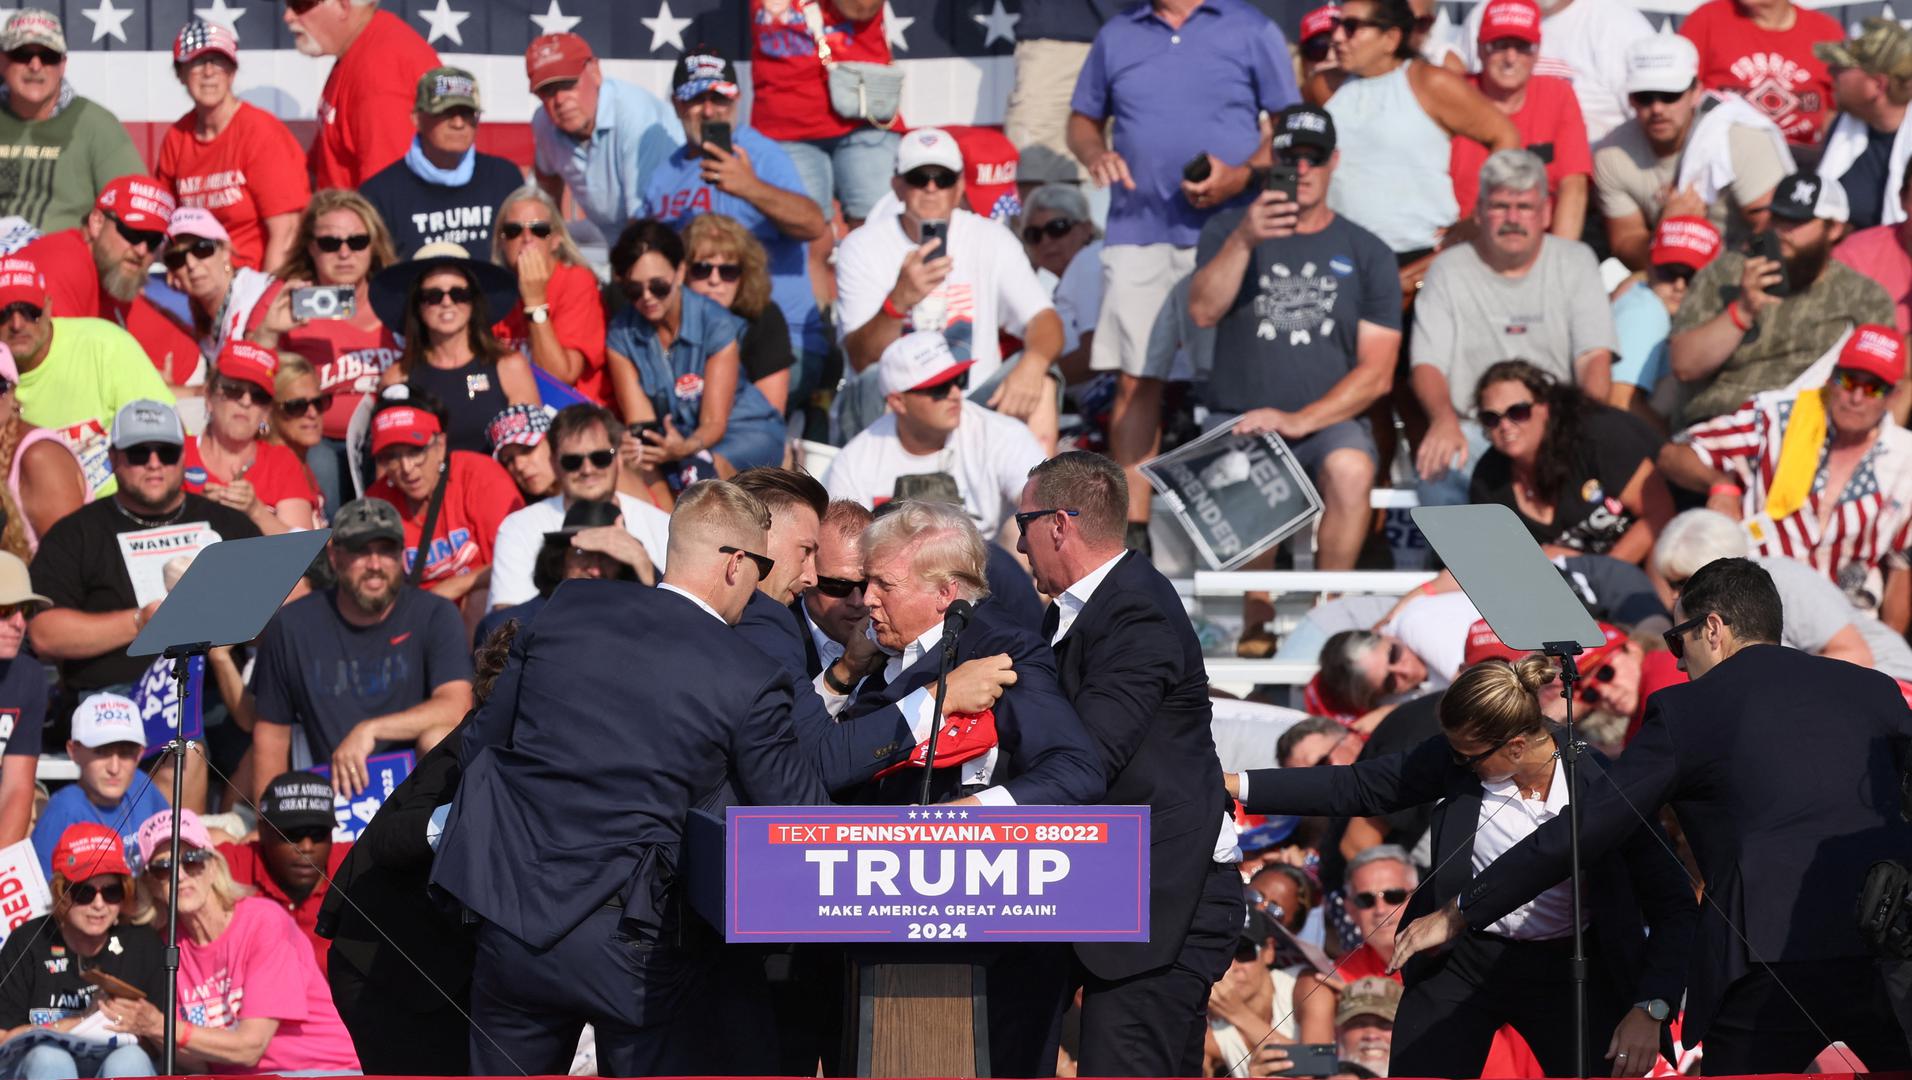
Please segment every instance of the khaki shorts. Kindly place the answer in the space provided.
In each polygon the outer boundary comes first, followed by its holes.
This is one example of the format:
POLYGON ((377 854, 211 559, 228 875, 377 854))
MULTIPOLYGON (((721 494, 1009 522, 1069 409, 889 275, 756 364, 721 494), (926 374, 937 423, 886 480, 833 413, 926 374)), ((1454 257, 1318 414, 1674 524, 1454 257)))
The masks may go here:
POLYGON ((1015 78, 1004 123, 1005 134, 1019 151, 1018 182, 1028 184, 1059 181, 1078 182, 1087 176, 1068 148, 1066 130, 1075 83, 1091 48, 1088 43, 1047 40, 1019 41, 1015 47, 1015 78))
POLYGON ((1197 249, 1164 243, 1141 245, 1105 245, 1101 253, 1103 268, 1103 296, 1091 354, 1091 368, 1099 371, 1118 370, 1133 377, 1167 379, 1177 348, 1150 344, 1160 320, 1166 318, 1170 328, 1188 321, 1167 307, 1176 285, 1194 272, 1197 249))

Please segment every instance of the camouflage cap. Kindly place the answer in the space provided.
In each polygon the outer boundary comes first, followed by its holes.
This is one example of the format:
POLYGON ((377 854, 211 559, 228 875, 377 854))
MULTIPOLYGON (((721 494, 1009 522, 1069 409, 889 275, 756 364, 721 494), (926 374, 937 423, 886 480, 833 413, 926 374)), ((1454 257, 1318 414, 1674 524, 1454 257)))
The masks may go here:
POLYGON ((1874 17, 1866 20, 1858 34, 1846 40, 1816 43, 1813 47, 1815 56, 1829 66, 1855 68, 1871 73, 1902 79, 1912 79, 1912 33, 1892 19, 1874 17))

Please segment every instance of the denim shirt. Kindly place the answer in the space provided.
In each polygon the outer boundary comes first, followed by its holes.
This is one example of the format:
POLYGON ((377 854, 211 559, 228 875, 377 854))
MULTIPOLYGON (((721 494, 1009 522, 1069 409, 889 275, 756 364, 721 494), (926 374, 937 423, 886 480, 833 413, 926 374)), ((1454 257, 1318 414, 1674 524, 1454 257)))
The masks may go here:
MULTIPOLYGON (((632 307, 620 313, 610 324, 607 347, 632 360, 643 388, 659 418, 670 417, 679 431, 687 434, 698 426, 704 387, 704 373, 709 357, 741 338, 747 321, 701 295, 680 287, 683 305, 679 334, 667 351, 660 348, 655 328, 632 307)), ((736 393, 729 416, 732 424, 779 418, 774 408, 740 369, 736 393)))

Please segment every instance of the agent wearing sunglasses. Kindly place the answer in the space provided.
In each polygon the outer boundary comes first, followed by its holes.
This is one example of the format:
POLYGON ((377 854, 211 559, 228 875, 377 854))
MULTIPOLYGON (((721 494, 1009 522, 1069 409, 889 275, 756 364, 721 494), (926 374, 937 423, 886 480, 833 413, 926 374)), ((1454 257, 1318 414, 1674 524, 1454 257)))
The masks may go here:
POLYGON ((321 972, 326 970, 331 941, 315 932, 319 911, 333 879, 352 846, 348 843, 334 845, 334 789, 328 780, 312 772, 292 771, 273 777, 259 800, 257 838, 249 843, 220 844, 217 849, 224 858, 235 884, 249 887, 287 910, 312 948, 321 972))
POLYGON ((509 160, 475 149, 483 110, 477 80, 468 70, 436 66, 418 77, 411 116, 417 133, 405 155, 370 177, 360 190, 392 232, 398 259, 408 259, 429 243, 451 242, 476 251, 495 241, 494 222, 499 209, 524 183, 522 171, 509 160))
POLYGON ((1890 324, 1865 324, 1853 330, 1823 389, 1761 394, 1741 409, 1679 432, 1660 453, 1660 463, 1670 481, 1706 495, 1708 507, 1748 524, 1755 554, 1802 558, 1840 586, 1861 609, 1875 613, 1886 592, 1886 573, 1879 556, 1911 519, 1905 500, 1912 497, 1912 435, 1891 420, 1888 403, 1907 372, 1906 342, 1890 324), (1799 439, 1806 439, 1816 452, 1787 452, 1799 439))
POLYGON ((492 262, 515 271, 519 301, 492 329, 500 342, 525 354, 536 367, 595 402, 609 401, 611 392, 605 368, 606 323, 597 279, 582 257, 550 195, 533 183, 513 189, 501 205, 492 239, 492 262))
POLYGON ((184 431, 172 406, 161 402, 137 399, 119 410, 112 426, 108 454, 117 488, 111 496, 94 500, 55 524, 42 538, 42 546, 35 559, 34 583, 55 605, 29 622, 28 631, 36 653, 44 659, 61 661, 64 683, 79 693, 135 683, 150 662, 125 656, 125 649, 157 608, 160 599, 140 596, 127 574, 118 536, 202 524, 224 541, 260 536, 260 528, 240 512, 184 490, 184 431))
MULTIPOLYGON (((132 913, 133 879, 118 832, 106 826, 82 822, 63 830, 52 853, 52 911, 15 927, 28 933, 4 954, 8 960, 0 995, 24 1008, 19 1015, 0 1016, 0 1037, 8 1038, 36 1028, 69 1031, 107 997, 84 979, 87 972, 105 973, 127 982, 151 997, 164 995, 164 948, 153 928, 122 922, 132 913)), ((30 1051, 19 1067, 23 1076, 132 1076, 152 1074, 154 1063, 140 1044, 116 1048, 90 1069, 81 1067, 71 1052, 56 1045, 45 1045, 30 1051)))
POLYGON ((74 96, 61 100, 67 49, 60 18, 37 4, 12 12, 0 34, 0 74, 8 91, 4 103, 9 122, 5 139, 17 152, 35 144, 57 150, 58 165, 16 171, 0 191, 0 216, 21 215, 41 233, 67 227, 85 217, 104 178, 145 172, 145 167, 117 117, 90 99, 74 96))
POLYGON ((219 356, 207 393, 208 422, 206 430, 186 443, 184 455, 184 489, 245 514, 266 535, 314 527, 320 495, 296 453, 267 440, 279 362, 275 353, 245 340, 230 342, 219 356))
MULTIPOLYGON (((1489 658, 1460 673, 1438 703, 1439 734, 1411 750, 1344 767, 1250 771, 1239 788, 1250 812, 1377 816, 1439 800, 1430 828, 1437 875, 1420 888, 1410 876, 1385 883, 1365 879, 1359 858, 1350 862, 1349 914, 1379 931, 1386 971, 1399 970, 1411 954, 1409 924, 1470 891, 1471 881, 1556 817, 1564 824, 1568 792, 1558 752, 1561 735, 1547 722, 1539 696, 1553 686, 1557 673, 1552 659, 1535 654, 1513 662, 1489 658)), ((1396 1022, 1391 1071, 1434 1076, 1477 1075, 1498 1027, 1509 1023, 1525 1038, 1549 1075, 1575 1072, 1568 949, 1563 947, 1572 930, 1570 888, 1556 876, 1530 905, 1465 935, 1446 953, 1418 960, 1404 971, 1407 987, 1396 1022), (1516 989, 1486 971, 1531 971, 1516 989)), ((1586 858, 1585 914, 1589 944, 1589 1075, 1644 1076, 1658 1060, 1670 1003, 1679 1003, 1698 911, 1682 868, 1667 856, 1658 828, 1629 816, 1599 855, 1586 858)), ((1588 752, 1579 770, 1583 786, 1609 764, 1588 752)))

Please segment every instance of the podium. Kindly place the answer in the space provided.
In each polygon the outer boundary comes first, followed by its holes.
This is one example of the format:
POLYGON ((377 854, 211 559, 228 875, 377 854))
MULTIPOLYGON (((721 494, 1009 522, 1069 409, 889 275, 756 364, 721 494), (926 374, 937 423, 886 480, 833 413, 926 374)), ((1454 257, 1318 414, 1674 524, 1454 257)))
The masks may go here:
POLYGON ((690 908, 732 943, 827 943, 840 947, 845 973, 843 1062, 863 1077, 989 1076, 988 1008, 990 953, 1017 942, 1148 941, 1149 814, 1144 806, 822 807, 731 807, 724 818, 693 809, 687 819, 681 871, 690 908))

